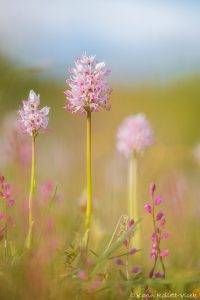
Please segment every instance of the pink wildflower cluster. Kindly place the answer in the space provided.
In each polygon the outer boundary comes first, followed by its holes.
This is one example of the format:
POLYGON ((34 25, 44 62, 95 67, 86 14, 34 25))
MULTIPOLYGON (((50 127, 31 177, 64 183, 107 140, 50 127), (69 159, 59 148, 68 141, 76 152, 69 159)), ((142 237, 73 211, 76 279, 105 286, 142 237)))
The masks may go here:
POLYGON ((70 86, 70 90, 65 91, 67 105, 64 108, 73 112, 71 113, 79 113, 83 114, 87 112, 98 112, 101 107, 109 111, 110 107, 108 104, 109 97, 112 91, 112 89, 108 86, 107 77, 111 72, 105 68, 105 62, 97 62, 95 56, 88 57, 85 53, 82 57, 76 60, 75 67, 70 70, 71 78, 65 82, 70 86))
POLYGON ((50 108, 45 106, 41 109, 38 108, 40 103, 40 96, 35 94, 35 93, 32 89, 29 94, 29 96, 28 100, 24 100, 23 102, 23 106, 19 111, 19 123, 23 133, 28 134, 32 135, 30 136, 36 136, 39 131, 40 130, 45 133, 47 127, 49 118, 48 117, 49 112, 50 108))
POLYGON ((169 232, 165 230, 165 225, 166 221, 163 210, 156 211, 158 206, 162 203, 162 198, 159 196, 155 196, 155 192, 156 188, 155 184, 151 184, 150 187, 150 198, 151 202, 146 204, 145 203, 145 208, 148 213, 152 215, 153 226, 154 230, 151 239, 152 242, 151 259, 154 260, 154 264, 153 268, 150 273, 149 276, 151 279, 154 275, 154 272, 158 261, 159 259, 162 268, 162 272, 155 273, 155 277, 165 277, 165 269, 163 261, 163 257, 167 257, 169 255, 169 251, 167 249, 163 250, 161 250, 161 241, 167 239, 169 236, 169 232))
POLYGON ((118 151, 127 157, 128 157, 134 152, 140 152, 144 150, 148 147, 152 145, 154 141, 154 138, 153 131, 149 123, 144 114, 137 114, 137 115, 126 118, 120 126, 117 133, 117 147, 118 151))
POLYGON ((3 220, 5 221, 3 227, 1 227, 0 232, 0 240, 2 240, 4 235, 5 230, 7 230, 7 224, 12 225, 14 224, 14 220, 12 216, 7 213, 9 208, 13 206, 15 202, 12 198, 11 200, 11 191, 10 184, 6 182, 4 177, 1 174, 0 177, 0 198, 2 198, 6 203, 5 202, 6 209, 5 207, 5 212, 1 211, 0 212, 0 221, 3 220))
MULTIPOLYGON (((126 248, 126 252, 125 259, 119 258, 120 257, 115 257, 114 260, 115 264, 119 266, 124 266, 126 270, 127 279, 129 279, 131 273, 132 274, 140 273, 142 270, 141 266, 135 266, 133 267, 129 266, 129 261, 128 257, 131 256, 135 255, 138 251, 136 248, 131 248, 131 239, 134 238, 134 234, 132 234, 128 239, 124 240, 124 242, 123 243, 126 248)), ((134 225, 134 220, 132 219, 128 219, 125 229, 126 231, 131 229, 130 228, 134 225)))

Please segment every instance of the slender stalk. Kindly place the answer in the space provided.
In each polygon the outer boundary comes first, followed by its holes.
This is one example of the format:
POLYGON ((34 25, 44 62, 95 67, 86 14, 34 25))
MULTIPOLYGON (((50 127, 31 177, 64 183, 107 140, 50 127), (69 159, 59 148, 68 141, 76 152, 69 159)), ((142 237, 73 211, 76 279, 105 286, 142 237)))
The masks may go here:
POLYGON ((32 204, 33 200, 33 196, 35 188, 35 135, 33 135, 32 138, 32 158, 31 175, 30 190, 29 194, 28 211, 28 216, 29 226, 27 238, 26 243, 26 248, 29 249, 31 248, 32 244, 33 226, 34 223, 33 218, 33 209, 32 204))
POLYGON ((85 226, 86 228, 86 236, 87 234, 86 242, 86 246, 88 245, 89 237, 89 233, 91 225, 92 206, 92 183, 91 164, 91 113, 89 110, 87 113, 87 201, 86 220, 85 226))
MULTIPOLYGON (((137 154, 134 152, 133 152, 130 158, 129 167, 129 217, 134 220, 135 223, 139 218, 138 209, 138 161, 137 154)), ((141 248, 140 225, 139 225, 137 230, 135 233, 135 237, 134 239, 136 248, 139 249, 141 248)))
POLYGON ((5 224, 4 239, 4 249, 5 261, 7 257, 7 248, 8 232, 8 226, 7 221, 8 223, 7 218, 8 218, 7 209, 7 201, 5 200, 4 199, 5 203, 5 224))

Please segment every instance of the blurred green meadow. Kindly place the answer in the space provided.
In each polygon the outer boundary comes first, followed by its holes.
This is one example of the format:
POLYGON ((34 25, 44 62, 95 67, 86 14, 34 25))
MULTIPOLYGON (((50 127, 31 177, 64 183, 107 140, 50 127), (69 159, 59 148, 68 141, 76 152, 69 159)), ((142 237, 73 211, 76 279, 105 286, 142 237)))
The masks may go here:
MULTIPOLYGON (((74 115, 64 110, 66 85, 64 81, 43 77, 43 69, 23 67, 5 57, 0 58, 0 154, 0 171, 11 184, 15 206, 13 210, 15 225, 9 232, 10 250, 12 254, 12 263, 5 265, 1 249, 0 292, 0 299, 80 299, 81 293, 76 294, 65 278, 65 258, 64 253, 74 239, 82 234, 85 214, 86 167, 85 163, 86 149, 86 121, 84 116, 74 115), (27 98, 30 88, 40 94, 42 106, 51 106, 48 132, 37 139, 36 180, 36 191, 34 212, 35 222, 34 236, 38 238, 35 253, 23 259, 21 256, 28 225, 24 214, 29 188, 30 167, 21 168, 15 157, 10 157, 6 145, 13 145, 7 134, 9 120, 15 119, 22 100, 27 98), (52 182, 52 189, 46 202, 40 201, 41 187, 48 180, 52 182)), ((200 165, 194 158, 194 147, 200 140, 199 118, 200 114, 200 76, 193 76, 164 83, 144 83, 125 86, 112 82, 113 91, 110 102, 113 108, 108 112, 92 113, 92 160, 94 213, 92 219, 91 243, 93 251, 100 253, 106 246, 121 215, 126 214, 128 209, 127 192, 127 160, 116 151, 116 130, 123 119, 127 116, 143 112, 151 123, 155 134, 156 144, 145 152, 139 163, 139 188, 140 214, 142 218, 142 228, 143 262, 146 273, 152 263, 149 255, 151 248, 151 221, 144 209, 144 205, 148 200, 148 187, 151 182, 155 182, 162 197, 167 220, 167 227, 170 232, 170 237, 165 243, 171 253, 166 261, 167 278, 174 280, 170 285, 172 292, 191 292, 200 287, 200 271, 200 244, 199 237, 200 215, 200 165)), ((113 299, 108 295, 99 293, 95 295, 84 295, 85 299, 113 299)))

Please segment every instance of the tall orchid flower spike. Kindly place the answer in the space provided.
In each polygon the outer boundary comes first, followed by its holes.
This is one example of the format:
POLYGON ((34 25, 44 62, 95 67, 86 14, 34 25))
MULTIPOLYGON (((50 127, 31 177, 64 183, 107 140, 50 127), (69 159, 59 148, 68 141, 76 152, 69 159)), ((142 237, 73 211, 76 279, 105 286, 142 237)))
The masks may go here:
POLYGON ((40 100, 40 96, 35 94, 36 93, 31 89, 28 99, 23 101, 23 107, 18 111, 20 128, 24 134, 30 134, 32 141, 32 157, 31 178, 28 207, 29 217, 29 227, 26 242, 26 247, 30 250, 32 243, 33 226, 34 222, 33 220, 32 205, 33 197, 35 186, 35 142, 37 135, 41 132, 46 132, 47 127, 49 119, 48 116, 50 108, 48 107, 44 107, 41 109, 39 109, 40 100))
POLYGON ((65 92, 66 98, 66 105, 63 109, 69 110, 73 113, 87 114, 87 198, 86 221, 86 247, 89 239, 89 233, 91 225, 92 205, 92 185, 91 162, 91 112, 98 112, 102 108, 109 110, 110 106, 108 103, 112 90, 109 86, 107 80, 108 75, 110 75, 110 71, 105 68, 105 62, 97 62, 96 57, 94 56, 87 56, 85 53, 82 57, 77 59, 75 63, 75 67, 70 70, 71 77, 65 82, 70 88, 65 92))
MULTIPOLYGON (((138 156, 147 148, 151 146, 154 142, 154 136, 153 131, 150 124, 146 118, 144 114, 141 113, 136 115, 130 116, 125 119, 120 126, 117 132, 117 150, 127 158, 129 159, 129 181, 128 185, 129 189, 129 217, 136 221, 139 219, 138 208, 138 156)), ((140 235, 140 230, 139 228, 135 235, 135 248, 141 248, 140 235)))

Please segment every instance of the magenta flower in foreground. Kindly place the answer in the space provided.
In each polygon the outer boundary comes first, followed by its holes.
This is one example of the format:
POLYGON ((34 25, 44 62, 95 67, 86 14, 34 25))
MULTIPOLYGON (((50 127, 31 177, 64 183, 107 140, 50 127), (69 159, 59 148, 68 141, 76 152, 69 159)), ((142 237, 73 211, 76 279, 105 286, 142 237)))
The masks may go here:
POLYGON ((146 204, 144 205, 146 206, 144 206, 147 212, 151 213, 152 212, 152 208, 150 204, 148 203, 146 204))
POLYGON ((97 62, 95 56, 88 57, 85 53, 82 57, 77 59, 75 63, 75 67, 70 70, 71 77, 66 82, 70 89, 65 92, 67 105, 64 108, 73 112, 71 113, 78 113, 84 114, 89 111, 90 112, 98 112, 101 107, 109 111, 110 107, 108 103, 109 97, 112 91, 112 89, 108 86, 107 77, 111 72, 105 68, 105 62, 97 62))
POLYGON ((137 115, 126 118, 119 128, 117 134, 117 147, 118 151, 125 155, 127 157, 128 157, 134 152, 140 152, 144 150, 148 147, 152 145, 154 141, 154 138, 153 131, 150 125, 144 114, 137 114, 137 115))
MULTIPOLYGON (((153 222, 153 232, 151 237, 152 247, 150 255, 151 259, 155 261, 155 262, 152 269, 149 274, 149 278, 153 278, 154 275, 157 278, 165 278, 165 272, 166 272, 162 258, 165 257, 169 256, 169 249, 161 250, 161 244, 162 240, 166 240, 169 236, 169 232, 167 231, 162 231, 164 230, 166 221, 163 217, 164 213, 161 209, 158 213, 157 211, 158 207, 156 206, 161 204, 161 198, 162 197, 153 195, 155 194, 156 186, 151 184, 150 187, 150 192, 151 204, 147 203, 144 208, 148 211, 146 212, 151 212, 151 214, 153 222), (161 269, 162 267, 162 272, 159 272, 155 273, 155 267, 157 263, 157 261, 160 261, 161 269), (156 221, 160 221, 161 222, 156 222, 156 221), (152 189, 153 186, 153 191, 152 189), (151 209, 148 208, 150 207, 151 209)), ((148 296, 148 289, 146 289, 146 292, 148 296)))
POLYGON ((49 112, 50 108, 48 107, 44 107, 41 109, 39 109, 40 100, 40 96, 35 94, 35 93, 32 89, 29 94, 29 98, 28 99, 23 101, 23 106, 19 111, 19 123, 23 133, 28 134, 32 136, 37 135, 40 129, 43 132, 45 132, 47 127, 49 118, 48 117, 49 112))

